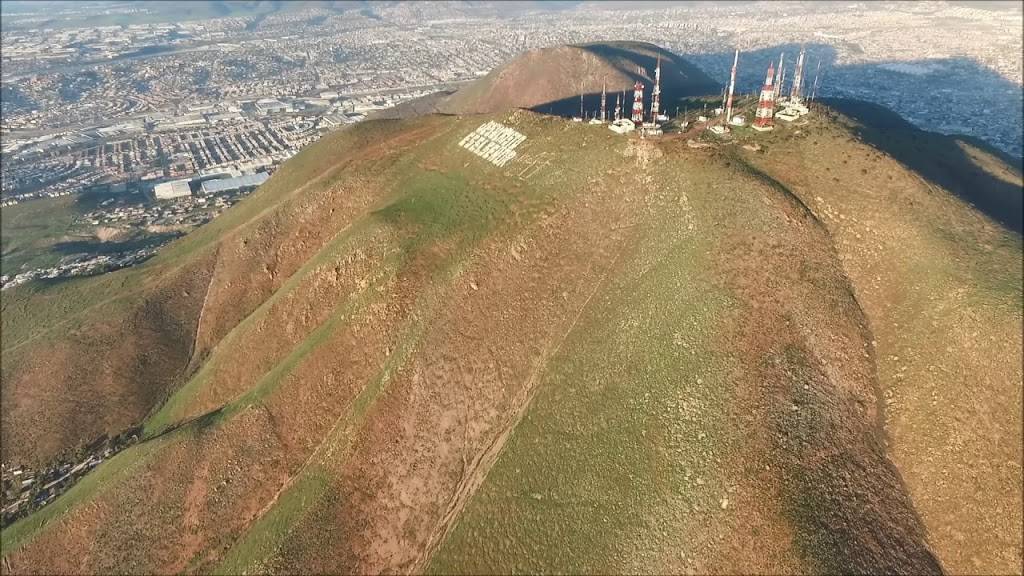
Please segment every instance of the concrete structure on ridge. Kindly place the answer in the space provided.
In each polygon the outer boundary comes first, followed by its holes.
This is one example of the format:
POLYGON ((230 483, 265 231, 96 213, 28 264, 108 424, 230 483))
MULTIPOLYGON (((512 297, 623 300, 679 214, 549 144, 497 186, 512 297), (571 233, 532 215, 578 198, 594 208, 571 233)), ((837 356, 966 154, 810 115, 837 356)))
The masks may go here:
POLYGON ((624 118, 620 118, 609 124, 609 129, 619 134, 623 134, 634 131, 636 126, 630 119, 624 118))

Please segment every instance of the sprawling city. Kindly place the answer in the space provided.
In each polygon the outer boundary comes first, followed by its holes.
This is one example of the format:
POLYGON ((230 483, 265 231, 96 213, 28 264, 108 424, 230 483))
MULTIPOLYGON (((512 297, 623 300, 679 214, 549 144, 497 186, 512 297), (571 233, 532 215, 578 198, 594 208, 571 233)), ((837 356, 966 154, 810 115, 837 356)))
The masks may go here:
MULTIPOLYGON (((742 51, 744 62, 736 81, 738 93, 755 94, 765 65, 779 50, 807 44, 808 60, 821 70, 820 96, 852 97, 886 105, 925 130, 973 135, 1016 157, 1021 157, 1021 13, 968 2, 881 3, 873 2, 675 4, 601 2, 580 6, 366 3, 354 8, 344 3, 288 3, 252 14, 241 4, 219 14, 196 2, 194 14, 182 19, 163 2, 58 3, 56 12, 34 2, 11 2, 5 15, 2 41, 3 173, 0 204, 7 206, 35 199, 109 192, 116 200, 101 208, 112 212, 134 206, 145 197, 164 199, 157 186, 172 181, 190 182, 197 191, 200 180, 264 173, 328 131, 362 120, 368 113, 476 79, 516 54, 539 47, 624 38, 654 42, 684 56, 724 85, 734 46, 742 51)), ((5 248, 3 286, 90 269, 101 253, 73 253, 60 264, 44 259, 7 259, 5 248)), ((157 235, 137 249, 116 255, 124 262, 134 262, 150 252, 164 237, 157 235)), ((88 227, 90 219, 81 214, 74 222, 76 232, 88 227)))
POLYGON ((744 1, 0 0, 0 293, 3 299, 3 448, 0 460, 0 574, 49 572, 340 573, 1024 573, 1021 521, 1021 228, 1024 137, 1024 4, 1012 1, 744 1))

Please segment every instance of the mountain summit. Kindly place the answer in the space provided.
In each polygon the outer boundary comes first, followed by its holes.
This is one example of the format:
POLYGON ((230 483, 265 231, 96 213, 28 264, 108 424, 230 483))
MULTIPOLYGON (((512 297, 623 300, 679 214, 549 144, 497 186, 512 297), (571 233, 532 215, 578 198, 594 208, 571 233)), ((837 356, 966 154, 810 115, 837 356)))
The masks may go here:
POLYGON ((662 98, 666 105, 683 97, 700 96, 716 93, 721 88, 704 73, 685 60, 652 44, 629 42, 606 42, 530 50, 449 96, 439 108, 442 112, 454 114, 489 113, 518 108, 565 113, 579 113, 579 94, 591 95, 587 110, 592 110, 596 103, 595 99, 606 86, 610 97, 609 110, 614 106, 615 96, 625 94, 628 100, 621 103, 626 111, 631 106, 634 83, 639 81, 645 84, 649 92, 654 83, 653 74, 660 57, 662 68, 662 98))
MULTIPOLYGON (((993 200, 1020 193, 1021 173, 972 141, 906 129, 895 143, 863 117, 818 105, 797 122, 763 133, 737 126, 723 138, 699 131, 644 138, 533 111, 607 84, 610 94, 633 82, 633 57, 649 72, 661 52, 665 93, 677 98, 711 83, 665 52, 603 44, 529 53, 441 103, 461 114, 367 121, 326 136, 285 163, 258 191, 140 266, 60 283, 29 283, 3 292, 2 460, 38 465, 85 454, 95 437, 129 432, 140 437, 52 501, 3 530, 3 573, 643 573, 1008 573, 1021 561, 1022 247, 1020 235, 962 198, 973 191, 993 200), (973 173, 917 169, 928 156, 973 173)), ((738 99, 736 106, 751 118, 756 102, 738 99)))
POLYGON ((653 73, 660 58, 662 69, 662 100, 665 111, 681 98, 719 93, 722 88, 702 71, 684 59, 653 44, 620 41, 570 45, 531 50, 513 59, 484 76, 451 93, 433 95, 381 112, 378 117, 389 118, 436 112, 455 115, 489 113, 519 109, 530 109, 540 112, 565 116, 578 115, 580 110, 580 95, 584 94, 586 110, 590 112, 597 108, 602 90, 607 89, 607 110, 610 115, 618 95, 626 117, 632 104, 634 83, 644 82, 648 95, 654 82, 653 73))

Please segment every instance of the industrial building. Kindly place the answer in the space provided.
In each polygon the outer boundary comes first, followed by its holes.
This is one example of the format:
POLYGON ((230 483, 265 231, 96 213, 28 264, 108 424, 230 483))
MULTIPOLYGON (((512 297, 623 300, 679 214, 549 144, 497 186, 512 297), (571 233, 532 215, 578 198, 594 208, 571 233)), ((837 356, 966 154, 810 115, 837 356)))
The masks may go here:
POLYGON ((255 104, 255 108, 259 114, 264 115, 280 113, 284 112, 288 110, 288 105, 272 98, 259 99, 255 104))
POLYGON ((160 183, 155 185, 153 189, 155 198, 159 200, 171 199, 190 196, 191 192, 190 183, 189 179, 178 180, 160 183))

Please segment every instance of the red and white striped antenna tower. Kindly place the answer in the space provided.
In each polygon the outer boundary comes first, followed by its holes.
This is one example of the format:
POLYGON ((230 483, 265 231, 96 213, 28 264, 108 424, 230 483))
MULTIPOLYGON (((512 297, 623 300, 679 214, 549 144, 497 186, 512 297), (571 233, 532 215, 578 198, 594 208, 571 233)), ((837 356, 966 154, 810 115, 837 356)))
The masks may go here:
POLYGON ((738 60, 738 49, 737 49, 734 56, 734 61, 731 72, 730 81, 728 89, 728 95, 726 105, 726 115, 725 120, 726 124, 730 123, 732 112, 733 95, 734 91, 738 60))
POLYGON ((657 57, 657 62, 655 72, 655 81, 652 93, 651 122, 656 124, 660 111, 660 96, 661 92, 660 85, 660 77, 661 73, 660 60, 660 52, 657 57))
POLYGON ((643 121, 643 98, 644 84, 637 79, 634 86, 634 101, 632 111, 632 121, 638 126, 642 125, 643 121))
POLYGON ((770 63, 764 84, 761 91, 753 125, 754 128, 760 130, 772 130, 773 124, 775 89, 773 85, 774 73, 773 64, 770 63))
POLYGON ((607 121, 606 106, 606 81, 602 87, 602 92, 600 104, 600 118, 602 122, 607 121))
POLYGON ((794 72, 790 97, 790 100, 794 102, 799 102, 801 96, 801 92, 803 77, 803 70, 805 55, 805 49, 802 45, 801 48, 796 67, 794 72))

